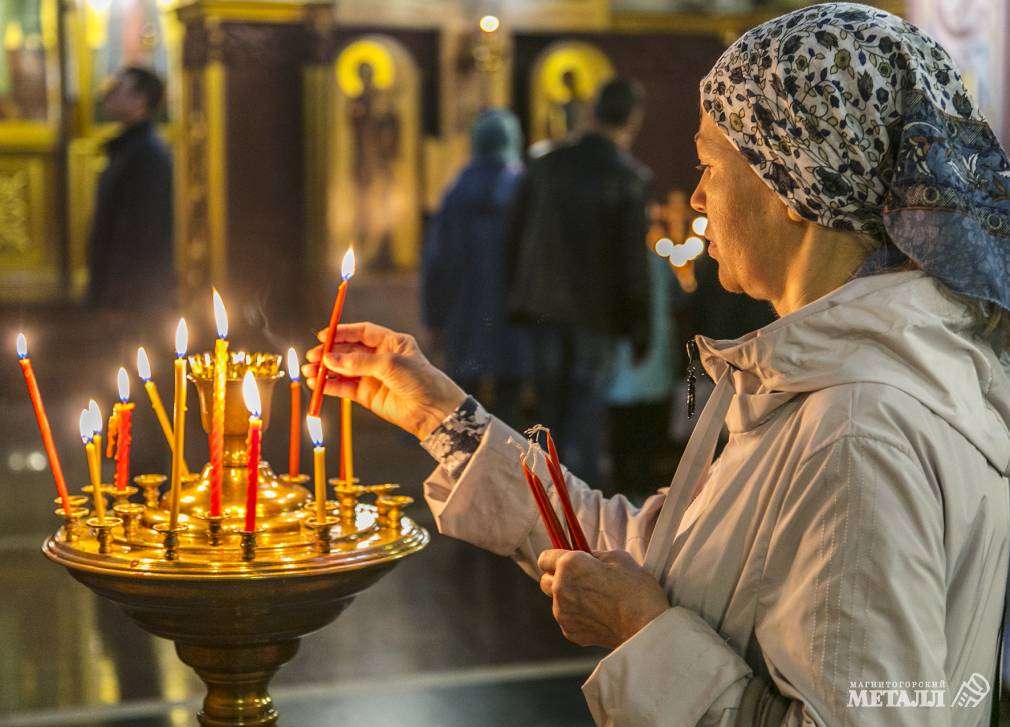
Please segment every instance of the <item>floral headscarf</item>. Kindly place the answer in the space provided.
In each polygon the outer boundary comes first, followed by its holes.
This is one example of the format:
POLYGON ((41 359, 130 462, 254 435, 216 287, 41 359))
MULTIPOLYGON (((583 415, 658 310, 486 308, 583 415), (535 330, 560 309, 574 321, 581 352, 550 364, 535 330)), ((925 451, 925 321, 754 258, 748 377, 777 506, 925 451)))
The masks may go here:
POLYGON ((700 84, 702 106, 766 184, 798 215, 827 227, 862 232, 883 242, 857 274, 870 274, 909 258, 956 291, 1010 309, 1010 166, 1006 154, 972 100, 951 58, 934 40, 909 23, 885 11, 853 3, 826 3, 803 8, 765 23, 741 36, 722 56, 700 84))

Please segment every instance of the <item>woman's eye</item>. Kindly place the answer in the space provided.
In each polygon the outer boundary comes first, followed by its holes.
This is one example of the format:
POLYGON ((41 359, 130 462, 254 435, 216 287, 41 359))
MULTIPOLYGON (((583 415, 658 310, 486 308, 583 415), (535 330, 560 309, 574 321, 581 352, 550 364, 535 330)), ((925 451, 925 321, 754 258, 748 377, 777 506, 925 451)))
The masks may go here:
POLYGON ((709 165, 703 164, 699 164, 695 166, 696 170, 700 172, 701 173, 703 173, 708 169, 709 165))

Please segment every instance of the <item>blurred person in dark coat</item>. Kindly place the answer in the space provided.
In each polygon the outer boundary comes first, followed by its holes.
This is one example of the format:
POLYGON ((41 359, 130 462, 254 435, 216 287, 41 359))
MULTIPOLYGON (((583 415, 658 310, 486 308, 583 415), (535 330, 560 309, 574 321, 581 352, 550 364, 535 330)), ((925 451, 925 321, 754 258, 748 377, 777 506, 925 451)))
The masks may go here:
POLYGON ((644 118, 644 95, 638 83, 617 77, 602 86, 596 99, 591 127, 531 162, 519 188, 509 233, 510 274, 509 305, 514 319, 531 324, 537 417, 554 431, 558 446, 571 469, 589 481, 599 482, 598 456, 602 448, 610 365, 616 338, 628 339, 637 361, 647 352, 649 341, 649 283, 646 247, 646 189, 651 173, 628 153, 644 118))
POLYGON ((158 137, 155 121, 164 93, 164 84, 158 76, 145 68, 128 67, 118 73, 103 97, 103 107, 121 126, 119 133, 106 144, 108 164, 100 177, 90 236, 90 301, 94 306, 109 307, 128 301, 131 306, 164 307, 175 303, 175 282, 173 248, 172 160, 168 146, 158 137))
POLYGON ((524 333, 507 323, 505 307, 506 292, 505 237, 506 218, 521 171, 522 134, 515 116, 507 110, 487 110, 480 115, 472 128, 472 159, 446 191, 440 209, 429 226, 422 257, 422 286, 424 321, 444 352, 446 369, 468 391, 490 398, 503 413, 503 419, 517 427, 521 385, 529 374, 529 346, 524 333))

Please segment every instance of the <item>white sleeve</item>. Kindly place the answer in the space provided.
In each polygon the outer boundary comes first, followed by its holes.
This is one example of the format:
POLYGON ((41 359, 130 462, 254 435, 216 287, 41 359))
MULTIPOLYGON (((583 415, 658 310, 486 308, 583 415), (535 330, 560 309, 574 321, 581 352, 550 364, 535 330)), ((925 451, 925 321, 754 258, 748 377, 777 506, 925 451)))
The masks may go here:
MULTIPOLYGON (((950 708, 899 706, 860 706, 859 682, 945 682, 945 562, 941 494, 931 485, 919 465, 900 449, 869 438, 845 437, 810 456, 786 485, 768 548, 762 587, 757 599, 755 635, 771 682, 755 675, 737 651, 709 623, 690 610, 675 605, 606 657, 582 687, 594 716, 600 725, 710 726, 767 725, 838 727, 843 725, 950 726, 950 708)), ((913 688, 907 697, 918 698, 913 688)))

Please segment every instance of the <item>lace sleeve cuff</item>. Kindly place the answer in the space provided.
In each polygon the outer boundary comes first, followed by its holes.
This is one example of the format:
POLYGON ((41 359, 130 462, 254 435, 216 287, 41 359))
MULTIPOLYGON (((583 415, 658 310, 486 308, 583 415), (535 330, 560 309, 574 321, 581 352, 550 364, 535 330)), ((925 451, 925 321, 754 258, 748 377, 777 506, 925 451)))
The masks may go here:
POLYGON ((491 418, 489 413, 472 397, 468 396, 458 408, 441 422, 420 444, 449 474, 455 481, 462 473, 470 459, 480 444, 491 418))

